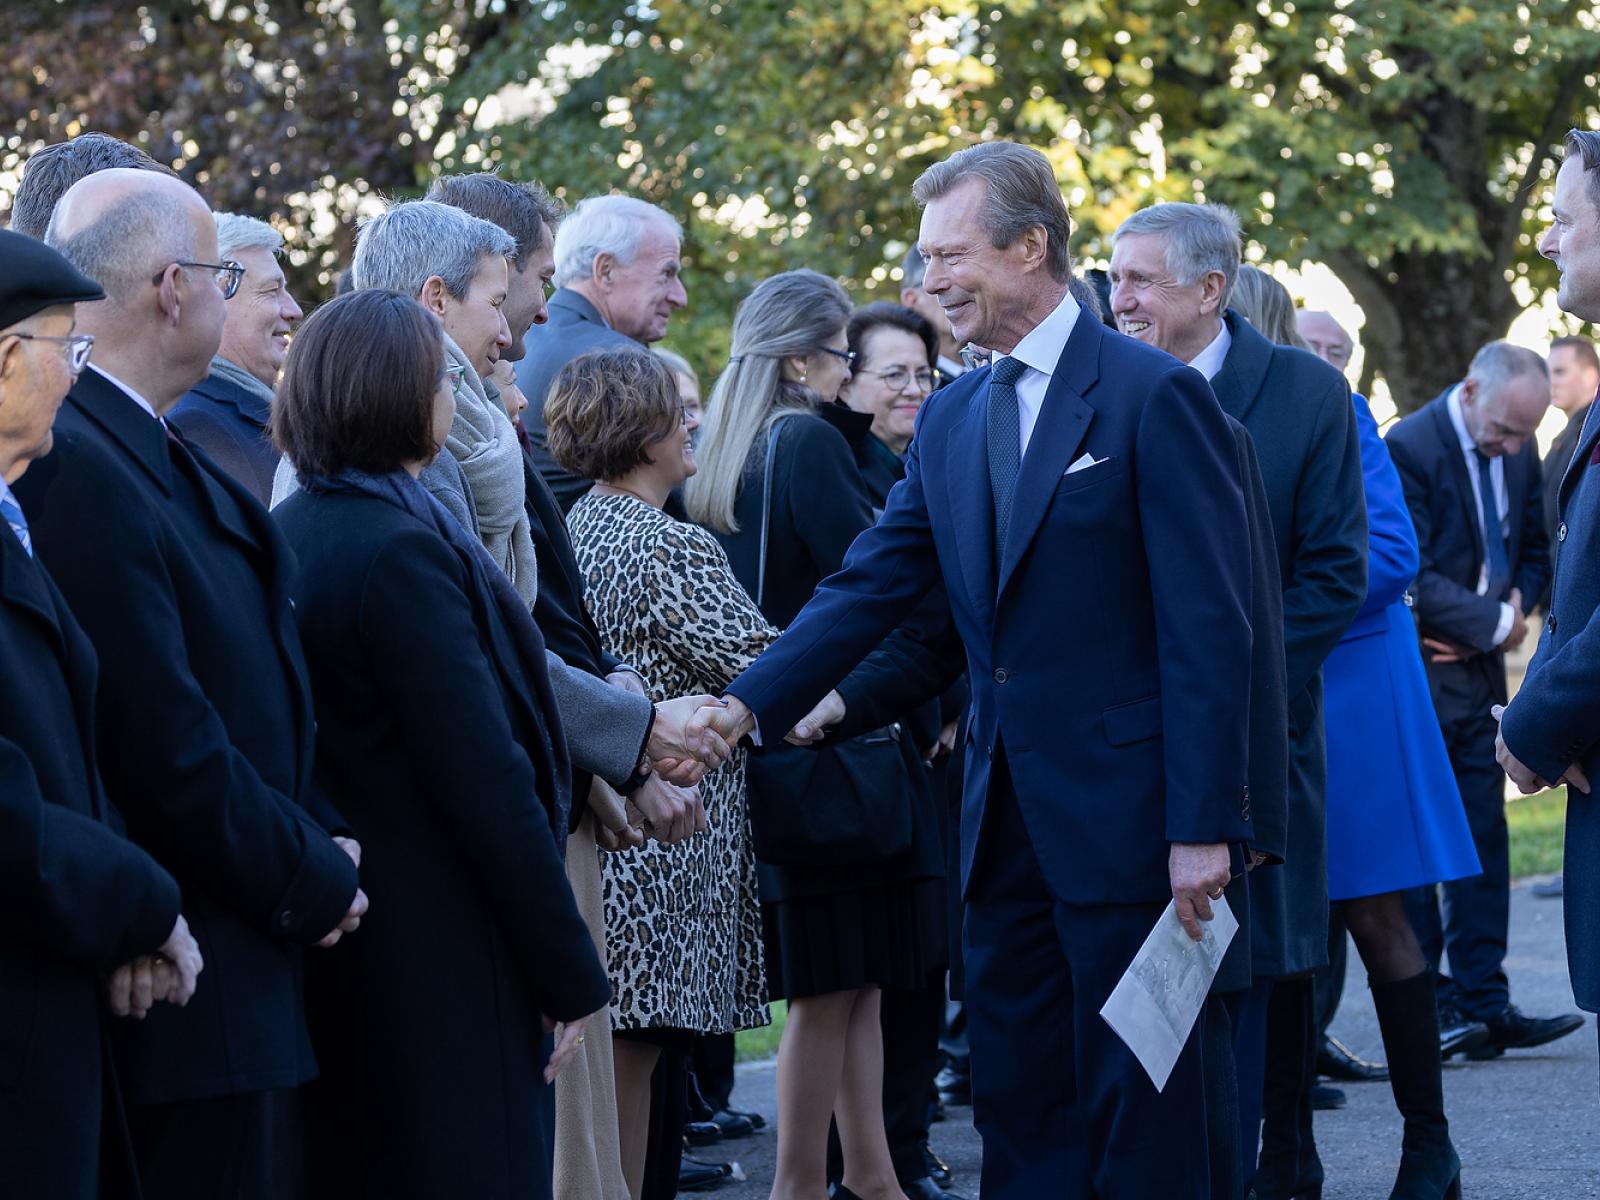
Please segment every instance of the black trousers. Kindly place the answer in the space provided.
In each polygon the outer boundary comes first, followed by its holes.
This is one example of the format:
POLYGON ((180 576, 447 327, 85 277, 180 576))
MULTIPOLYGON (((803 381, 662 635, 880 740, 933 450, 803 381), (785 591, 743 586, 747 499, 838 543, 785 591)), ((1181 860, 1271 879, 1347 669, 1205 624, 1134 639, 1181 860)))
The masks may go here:
POLYGON ((298 1093, 291 1088, 151 1106, 129 1106, 129 1126, 144 1193, 153 1200, 291 1200, 308 1194, 304 1170, 303 1133, 298 1093))
POLYGON ((1500 1015, 1510 1003, 1508 979, 1504 971, 1509 922, 1509 840, 1504 808, 1505 775, 1494 757, 1498 724, 1490 714, 1491 705, 1504 702, 1504 668, 1498 656, 1471 660, 1446 673, 1435 667, 1430 676, 1445 742, 1482 868, 1478 876, 1414 890, 1406 898, 1408 913, 1428 964, 1440 972, 1436 996, 1441 1006, 1452 1006, 1471 1019, 1482 1020, 1500 1015), (1448 958, 1448 974, 1439 970, 1448 958))

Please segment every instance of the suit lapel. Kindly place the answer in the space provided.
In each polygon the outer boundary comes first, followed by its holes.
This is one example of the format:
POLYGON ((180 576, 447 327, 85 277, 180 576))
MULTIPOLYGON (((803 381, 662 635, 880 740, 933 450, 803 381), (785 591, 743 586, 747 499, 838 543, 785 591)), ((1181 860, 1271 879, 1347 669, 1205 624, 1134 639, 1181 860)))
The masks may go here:
MULTIPOLYGON (((1080 312, 1056 365, 1022 463, 1014 495, 1010 525, 999 572, 998 591, 1002 593, 1027 548, 1038 531, 1063 476, 1087 434, 1095 411, 1083 398, 1097 380, 1100 345, 1105 328, 1086 313, 1080 312)), ((985 479, 987 470, 987 450, 985 441, 985 479)))
POLYGON ((54 601, 40 564, 30 557, 9 527, 0 527, 0 601, 42 622, 47 628, 59 651, 63 651, 65 647, 54 601))
POLYGON ((1223 317, 1230 334, 1231 343, 1221 368, 1211 382, 1212 390, 1224 412, 1242 424, 1248 424, 1247 418, 1261 396, 1262 386, 1271 364, 1272 345, 1234 311, 1230 309, 1223 317))
POLYGON ((975 609, 985 621, 991 619, 996 591, 995 584, 993 503, 988 473, 986 419, 986 395, 990 368, 984 367, 951 386, 969 388, 963 415, 955 421, 948 433, 946 479, 951 482, 946 498, 955 532, 958 560, 975 609))
POLYGON ((1595 410, 1600 407, 1600 402, 1590 404, 1586 412, 1576 447, 1561 480, 1558 491, 1558 513, 1564 515, 1567 500, 1583 473, 1589 465, 1589 460, 1600 437, 1600 420, 1595 417, 1595 410))
POLYGON ((1472 530, 1478 547, 1480 565, 1487 561, 1487 547, 1475 497, 1475 485, 1466 465, 1463 449, 1449 413, 1448 391, 1429 404, 1428 409, 1443 447, 1447 471, 1456 482, 1461 511, 1459 518, 1472 530))

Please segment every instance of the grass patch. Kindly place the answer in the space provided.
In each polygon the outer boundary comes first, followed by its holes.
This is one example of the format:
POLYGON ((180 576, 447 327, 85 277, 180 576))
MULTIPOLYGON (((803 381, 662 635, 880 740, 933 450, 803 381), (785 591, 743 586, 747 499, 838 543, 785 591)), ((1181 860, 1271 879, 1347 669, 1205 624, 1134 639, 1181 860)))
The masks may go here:
POLYGON ((741 1031, 735 1034, 736 1062, 758 1061, 776 1056, 780 1038, 786 1021, 787 1007, 785 1001, 775 1001, 770 1006, 772 1022, 769 1026, 741 1031))
POLYGON ((1552 874, 1562 870, 1565 824, 1566 788, 1561 787, 1528 797, 1509 801, 1506 806, 1506 816, 1509 830, 1510 867, 1512 878, 1552 874))

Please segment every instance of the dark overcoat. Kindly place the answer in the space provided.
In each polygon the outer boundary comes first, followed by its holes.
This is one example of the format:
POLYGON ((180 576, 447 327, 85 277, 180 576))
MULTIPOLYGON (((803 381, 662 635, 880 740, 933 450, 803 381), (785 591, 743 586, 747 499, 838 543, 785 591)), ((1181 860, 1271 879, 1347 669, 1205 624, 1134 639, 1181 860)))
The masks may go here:
POLYGON ((5 1195, 44 1200, 87 1200, 130 1193, 131 1168, 116 1089, 106 1087, 105 1065, 109 1052, 100 974, 163 945, 179 913, 178 885, 153 859, 117 832, 95 768, 93 705, 97 666, 92 648, 49 577, 7 529, 0 529, 0 1160, 6 1163, 5 1195))
POLYGON ((192 443, 201 447, 215 464, 243 486, 263 505, 270 505, 274 476, 280 457, 268 433, 271 403, 215 372, 195 386, 168 414, 168 421, 192 443))
POLYGON ((319 1196, 549 1197, 551 1184, 545 1129, 541 1014, 567 1021, 605 1008, 610 986, 570 890, 561 856, 569 766, 540 647, 525 656, 487 594, 486 571, 401 507, 364 495, 301 491, 274 510, 303 567, 296 603, 319 711, 318 775, 363 844, 363 876, 374 903, 357 936, 314 965, 309 1004, 325 1073, 313 1089, 313 1161, 319 1196))
POLYGON ((207 964, 201 984, 187 1008, 159 1005, 146 1020, 116 1027, 122 1081, 139 1103, 152 1104, 295 1086, 315 1076, 316 1066, 303 1014, 301 946, 319 941, 343 919, 357 888, 356 868, 326 831, 340 822, 312 785, 313 720, 309 684, 290 605, 291 555, 264 508, 200 452, 193 452, 92 367, 80 376, 56 420, 54 451, 31 467, 15 489, 31 521, 35 548, 92 640, 101 663, 96 722, 101 768, 108 795, 127 820, 129 834, 175 876, 183 889, 183 908, 207 964))
POLYGON ((1327 960, 1326 751, 1323 722, 1322 664, 1362 605, 1366 592, 1367 525, 1358 430, 1348 386, 1339 372, 1307 351, 1272 344, 1231 309, 1225 317, 1232 341, 1224 362, 1211 384, 1221 407, 1250 432, 1268 500, 1283 590, 1284 644, 1290 752, 1287 777, 1288 813, 1283 867, 1265 871, 1251 881, 1252 945, 1255 975, 1265 977, 1293 974, 1320 966, 1327 960))

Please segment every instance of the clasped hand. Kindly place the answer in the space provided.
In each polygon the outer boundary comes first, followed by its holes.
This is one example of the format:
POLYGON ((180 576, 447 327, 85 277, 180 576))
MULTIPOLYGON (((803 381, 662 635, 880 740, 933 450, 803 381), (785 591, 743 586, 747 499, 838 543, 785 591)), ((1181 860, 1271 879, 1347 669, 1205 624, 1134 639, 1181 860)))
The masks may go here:
POLYGON ((167 939, 155 953, 141 956, 113 970, 106 982, 108 1005, 115 1015, 143 1019, 156 1002, 165 1001, 184 1007, 195 992, 198 974, 203 970, 203 958, 184 918, 180 913, 167 939))
POLYGON ((1563 773, 1553 784, 1544 780, 1515 756, 1506 745, 1503 735, 1503 716, 1506 706, 1494 705, 1491 709, 1491 716, 1502 725, 1497 731, 1495 747, 1496 759, 1511 780, 1523 794, 1531 794, 1559 784, 1565 784, 1586 795, 1591 791, 1589 782, 1581 767, 1575 762, 1569 765, 1563 773))

